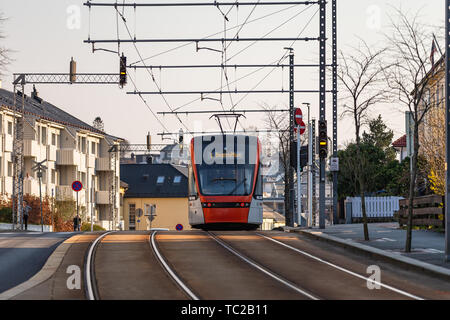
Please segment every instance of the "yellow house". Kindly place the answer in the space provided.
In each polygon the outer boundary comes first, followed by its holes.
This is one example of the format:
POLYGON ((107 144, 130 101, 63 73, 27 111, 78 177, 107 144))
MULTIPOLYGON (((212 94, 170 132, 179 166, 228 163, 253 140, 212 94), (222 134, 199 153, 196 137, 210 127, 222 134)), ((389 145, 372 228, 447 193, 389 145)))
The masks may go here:
POLYGON ((181 225, 184 230, 191 230, 188 219, 188 188, 187 167, 176 166, 169 164, 121 164, 121 180, 128 184, 128 188, 124 194, 123 202, 124 230, 150 230, 150 228, 166 228, 170 230, 176 230, 176 225, 181 225))

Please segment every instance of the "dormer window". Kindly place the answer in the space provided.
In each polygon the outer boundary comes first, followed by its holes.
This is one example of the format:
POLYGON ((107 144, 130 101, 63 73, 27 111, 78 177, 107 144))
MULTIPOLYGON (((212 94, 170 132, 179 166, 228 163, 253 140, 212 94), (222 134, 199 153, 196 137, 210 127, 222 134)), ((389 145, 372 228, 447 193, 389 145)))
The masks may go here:
POLYGON ((165 177, 163 176, 158 176, 157 180, 157 184, 163 184, 164 182, 165 177))
POLYGON ((181 181, 181 176, 177 175, 179 176, 175 176, 174 178, 174 182, 173 180, 174 184, 179 184, 181 181))

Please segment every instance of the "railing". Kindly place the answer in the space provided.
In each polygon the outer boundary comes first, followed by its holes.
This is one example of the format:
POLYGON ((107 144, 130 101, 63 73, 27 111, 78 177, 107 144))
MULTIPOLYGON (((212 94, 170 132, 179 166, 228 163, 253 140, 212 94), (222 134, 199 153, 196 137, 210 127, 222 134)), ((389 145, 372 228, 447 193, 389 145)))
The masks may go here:
POLYGON ((59 149, 61 150, 57 150, 57 155, 56 164, 59 165, 75 165, 80 166, 80 153, 78 152, 74 149, 59 149))
POLYGON ((107 191, 97 191, 96 194, 96 204, 109 204, 109 192, 107 191))
MULTIPOLYGON (((368 219, 394 219, 394 214, 399 208, 399 201, 404 197, 365 197, 366 212, 368 219)), ((351 203, 351 214, 352 220, 358 220, 362 219, 362 203, 360 197, 347 197, 346 203, 351 203)))
POLYGON ((104 157, 100 158, 97 158, 95 167, 97 171, 112 171, 112 169, 111 162, 109 157, 104 157))

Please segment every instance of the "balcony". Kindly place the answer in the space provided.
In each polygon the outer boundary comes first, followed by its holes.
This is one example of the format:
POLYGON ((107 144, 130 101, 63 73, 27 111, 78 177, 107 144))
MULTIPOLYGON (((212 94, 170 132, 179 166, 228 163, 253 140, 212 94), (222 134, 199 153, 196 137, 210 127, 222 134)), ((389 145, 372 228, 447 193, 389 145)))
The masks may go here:
POLYGON ((32 179, 28 180, 26 179, 24 180, 23 189, 24 194, 27 194, 37 196, 39 195, 39 184, 38 180, 32 179))
POLYGON ((39 149, 39 147, 37 141, 27 139, 25 140, 24 141, 24 156, 27 157, 38 157, 39 149))
POLYGON ((74 149, 61 149, 56 151, 56 164, 59 165, 63 165, 80 166, 80 160, 81 156, 79 152, 74 149))
POLYGON ((56 199, 59 200, 72 200, 76 199, 76 195, 74 191, 72 190, 71 186, 56 186, 56 199))
POLYGON ((104 204, 108 205, 109 203, 109 192, 107 191, 97 191, 96 194, 96 200, 95 198, 96 204, 104 204))
POLYGON ((110 161, 109 157, 104 157, 100 158, 97 158, 96 160, 96 164, 95 169, 98 171, 112 171, 111 161, 110 161))
POLYGON ((5 134, 3 137, 3 150, 6 152, 12 152, 13 150, 13 136, 11 135, 5 134))
POLYGON ((48 145, 47 148, 47 161, 56 161, 57 157, 57 147, 52 145, 48 145))
POLYGON ((95 155, 89 154, 87 154, 86 157, 86 167, 91 168, 95 168, 96 160, 96 159, 95 155))

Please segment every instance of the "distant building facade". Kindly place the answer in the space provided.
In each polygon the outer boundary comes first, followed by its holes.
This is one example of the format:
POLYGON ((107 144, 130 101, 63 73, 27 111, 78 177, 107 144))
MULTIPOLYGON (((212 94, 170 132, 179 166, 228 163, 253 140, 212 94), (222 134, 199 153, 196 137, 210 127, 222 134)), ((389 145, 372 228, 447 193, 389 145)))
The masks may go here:
MULTIPOLYGON (((25 171, 23 193, 32 195, 39 196, 39 183, 36 173, 31 169, 35 161, 47 160, 45 164, 48 169, 43 173, 42 182, 42 195, 54 198, 58 201, 73 200, 77 197, 71 186, 76 179, 83 183, 83 190, 79 192, 79 204, 82 209, 83 221, 90 221, 92 215, 94 223, 108 229, 117 228, 120 222, 119 213, 119 187, 112 193, 111 185, 119 186, 120 169, 118 156, 113 164, 108 151, 113 145, 121 143, 122 139, 107 134, 87 124, 40 98, 35 90, 31 96, 25 96, 24 147, 24 155, 25 171), (112 216, 114 209, 116 218, 114 223, 112 216)), ((23 115, 14 112, 14 93, 0 88, 0 132, 1 136, 0 151, 0 194, 4 199, 11 198, 13 191, 13 165, 12 158, 15 118, 23 115)), ((17 95, 16 102, 19 111, 22 106, 22 97, 17 95)))
POLYGON ((179 223, 183 226, 183 230, 191 230, 188 219, 188 171, 187 167, 177 166, 170 164, 145 164, 121 164, 121 180, 128 185, 123 197, 124 230, 148 230, 151 228, 166 228, 174 231, 179 223), (154 219, 150 222, 151 206, 155 206, 155 214, 154 219))

